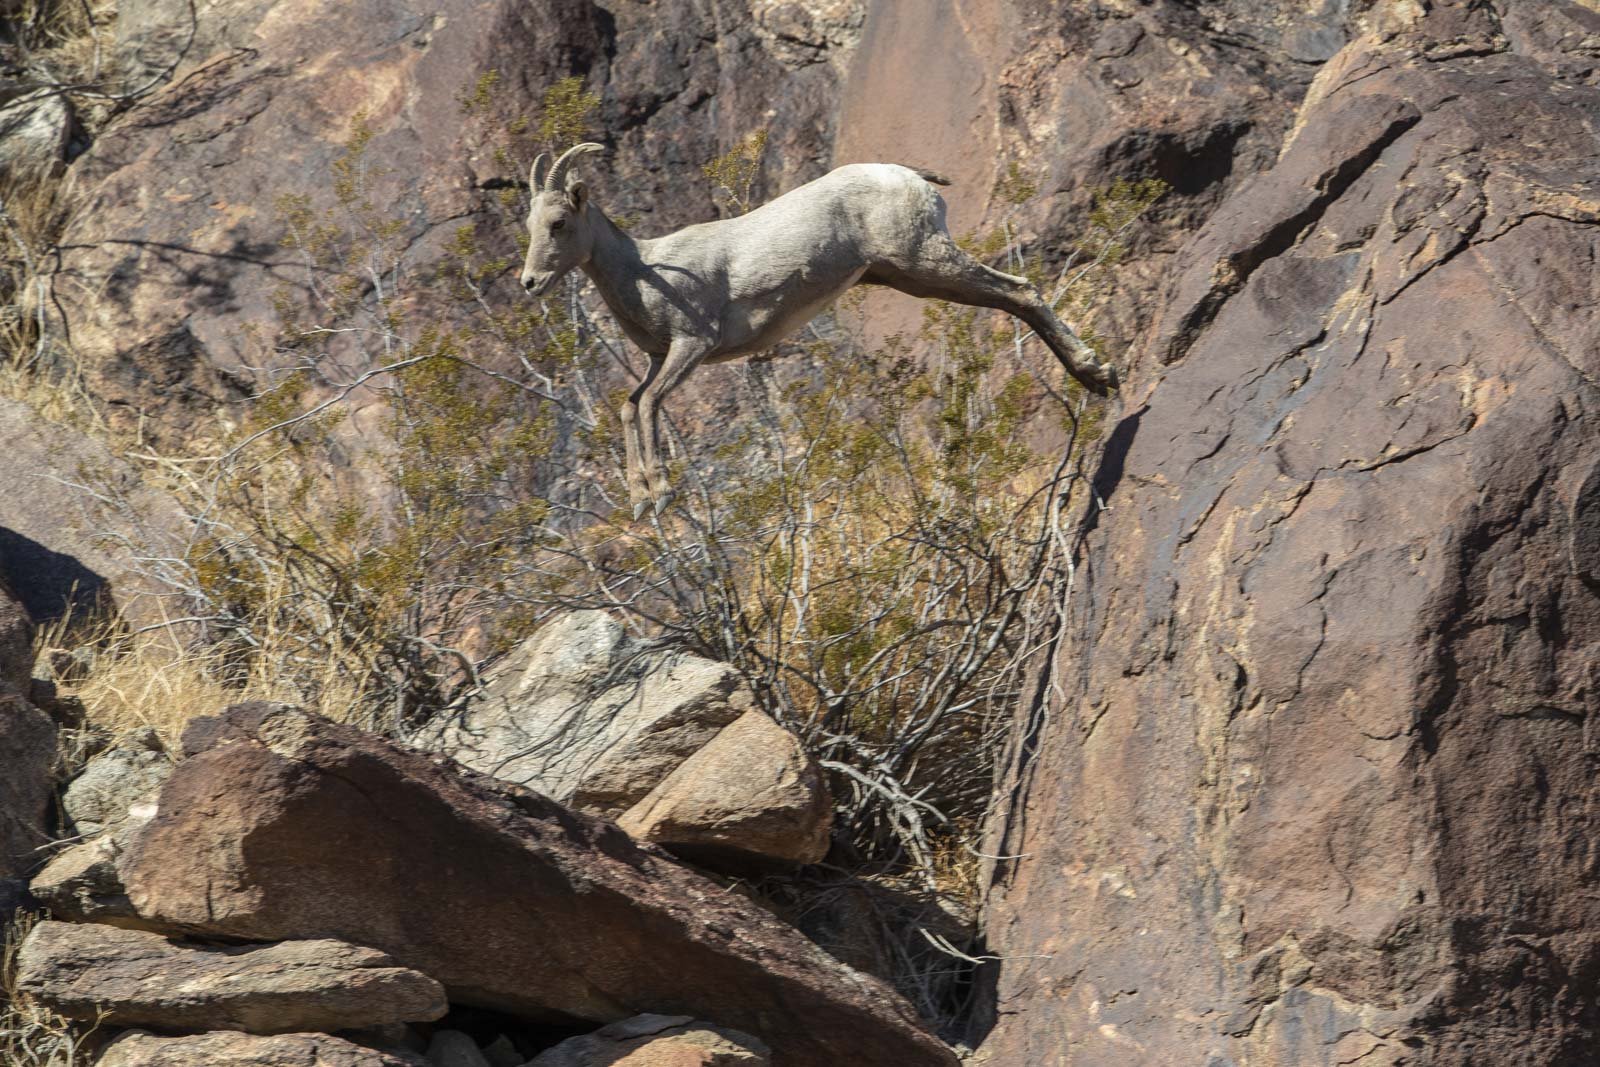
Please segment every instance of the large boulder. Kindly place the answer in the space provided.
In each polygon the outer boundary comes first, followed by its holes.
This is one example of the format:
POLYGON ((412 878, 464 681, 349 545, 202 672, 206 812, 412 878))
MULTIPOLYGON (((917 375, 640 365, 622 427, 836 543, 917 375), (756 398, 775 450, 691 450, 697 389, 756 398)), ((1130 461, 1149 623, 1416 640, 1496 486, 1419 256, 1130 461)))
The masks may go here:
POLYGON ((378 1051, 330 1035, 314 1033, 258 1036, 237 1032, 217 1032, 185 1037, 168 1037, 135 1030, 121 1036, 111 1044, 96 1062, 96 1067, 276 1067, 429 1067, 422 1059, 400 1051, 378 1051))
POLYGON ((171 532, 182 528, 171 500, 143 483, 136 471, 90 434, 48 421, 22 401, 0 397, 0 452, 7 460, 0 468, 0 574, 37 623, 44 623, 68 614, 81 618, 112 604, 137 623, 158 622, 163 616, 161 594, 168 592, 153 573, 149 558, 181 554, 181 543, 171 532))
POLYGON ((628 635, 619 622, 601 611, 584 611, 558 617, 520 645, 487 679, 484 696, 463 714, 435 727, 417 740, 484 774, 522 785, 595 814, 614 818, 641 800, 682 763, 753 706, 753 698, 733 667, 680 651, 658 650, 628 635))
POLYGON ((618 825, 637 838, 658 843, 679 854, 705 861, 776 860, 799 864, 819 862, 828 850, 832 811, 831 800, 821 770, 795 737, 761 711, 751 710, 740 717, 679 766, 618 820, 618 825))
POLYGON ((415 740, 478 771, 528 787, 584 811, 618 820, 630 833, 706 862, 808 863, 820 860, 828 848, 833 809, 822 771, 794 737, 754 705, 753 695, 732 666, 629 637, 619 622, 603 612, 585 611, 559 617, 528 639, 489 674, 482 699, 447 720, 430 725, 415 740))
POLYGON ((769 1067, 769 1050, 759 1039, 743 1033, 698 1022, 683 1016, 644 1015, 615 1023, 587 1035, 572 1038, 540 1054, 527 1067, 717 1067, 769 1067))
POLYGON ((1596 881, 1596 653, 1600 640, 1600 196, 1596 180, 1600 16, 1588 4, 1406 4, 1414 29, 1353 44, 1321 70, 1277 167, 1237 194, 1174 260, 1171 296, 1108 436, 1096 486, 1109 509, 1090 516, 1058 646, 1026 713, 996 821, 986 926, 997 973, 988 1063, 1330 1065, 1589 1064, 1599 1043, 1600 901, 1596 881))
POLYGON ((909 1006, 878 982, 850 970, 761 909, 603 823, 540 796, 283 705, 246 704, 190 726, 185 757, 162 790, 158 815, 135 833, 119 867, 130 898, 141 918, 178 933, 257 940, 329 936, 377 948, 444 983, 452 1002, 508 1012, 530 1020, 611 1022, 650 1009, 708 1017, 763 1034, 779 1067, 816 1067, 846 1061, 866 1067, 905 1063, 954 1065, 953 1055, 918 1024, 909 1006))
POLYGON ((35 1001, 68 1018, 120 1026, 152 1027, 163 1030, 237 1030, 260 1034, 331 1031, 437 1019, 449 1009, 442 987, 427 975, 399 966, 381 951, 333 940, 286 941, 278 944, 219 947, 185 944, 158 934, 95 924, 46 922, 33 927, 18 955, 17 988, 35 1001))

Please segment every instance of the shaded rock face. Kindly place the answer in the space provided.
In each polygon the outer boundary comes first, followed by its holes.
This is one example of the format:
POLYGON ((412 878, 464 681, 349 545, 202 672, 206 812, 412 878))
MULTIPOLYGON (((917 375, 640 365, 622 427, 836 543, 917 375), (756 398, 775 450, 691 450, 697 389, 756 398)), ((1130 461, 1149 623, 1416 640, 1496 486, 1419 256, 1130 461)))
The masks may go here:
POLYGON ((488 1060, 475 1041, 464 1032, 453 1030, 440 1030, 433 1035, 428 1044, 425 1058, 431 1067, 490 1067, 488 1060))
POLYGON ((287 941, 272 945, 223 948, 189 945, 157 934, 94 924, 47 922, 33 928, 18 957, 18 987, 31 998, 70 1018, 119 1026, 146 1026, 169 1030, 235 1030, 263 1034, 343 1030, 398 1022, 434 1020, 449 1009, 441 986, 426 975, 398 966, 382 952, 333 940, 287 941))
POLYGON ((80 922, 92 922, 134 928, 143 926, 125 893, 117 866, 122 850, 122 835, 105 834, 88 841, 79 842, 54 855, 32 880, 28 888, 35 898, 46 905, 55 917, 80 922))
POLYGON ((165 1037, 133 1030, 114 1041, 97 1061, 97 1067, 245 1067, 428 1067, 423 1059, 398 1052, 387 1052, 366 1048, 334 1036, 313 1033, 272 1036, 257 1036, 234 1032, 218 1032, 186 1037, 165 1037))
POLYGON ((0 687, 7 688, 19 694, 29 694, 35 657, 33 642, 35 630, 32 618, 24 605, 0 577, 0 687))
POLYGON ((837 1064, 955 1064, 950 1052, 917 1024, 909 1007, 879 982, 853 972, 751 903, 635 843, 619 830, 538 796, 283 706, 251 704, 190 726, 184 759, 163 788, 158 815, 136 833, 118 868, 139 917, 175 932, 256 940, 329 936, 377 948, 444 984, 453 1003, 489 1008, 536 1020, 609 1022, 649 1008, 717 1019, 759 1033, 773 1045, 777 1067, 837 1064))
POLYGON ((54 784, 54 767, 57 749, 56 726, 47 714, 0 686, 0 755, 3 759, 3 771, 0 775, 0 880, 23 878, 39 865, 40 848, 49 842, 50 810, 54 784))
POLYGON ((592 1034, 572 1038, 540 1054, 527 1067, 588 1067, 602 1063, 611 1067, 767 1067, 769 1051, 758 1039, 746 1034, 697 1022, 690 1017, 643 1015, 608 1026, 592 1034))
POLYGON ((1276 167, 1229 199, 1181 254, 1146 359, 1168 363, 1159 380, 1131 391, 1109 436, 1097 486, 1111 509, 1091 519, 1060 645, 1035 701, 1023 709, 1017 754, 990 852, 1018 858, 995 864, 986 931, 999 964, 995 1026, 983 1048, 992 1064, 1590 1064, 1600 1033, 1600 906, 1594 826, 1600 810, 1595 696, 1600 598, 1594 575, 1600 502, 1599 212, 1593 12, 1572 4, 1540 5, 1436 5, 1406 33, 1356 41, 1323 67, 1276 167))

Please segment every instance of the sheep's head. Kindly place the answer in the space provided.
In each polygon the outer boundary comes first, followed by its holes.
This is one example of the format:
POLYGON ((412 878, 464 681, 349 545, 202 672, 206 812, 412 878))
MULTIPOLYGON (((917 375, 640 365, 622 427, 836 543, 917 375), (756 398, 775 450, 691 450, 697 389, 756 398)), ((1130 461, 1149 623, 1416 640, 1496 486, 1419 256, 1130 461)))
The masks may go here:
POLYGON ((580 155, 605 150, 597 143, 581 143, 569 149, 551 164, 547 155, 541 154, 534 162, 530 176, 531 204, 527 221, 529 244, 520 279, 525 289, 534 296, 543 296, 570 270, 586 261, 592 252, 593 232, 587 210, 587 187, 583 180, 571 172, 572 165, 580 155))

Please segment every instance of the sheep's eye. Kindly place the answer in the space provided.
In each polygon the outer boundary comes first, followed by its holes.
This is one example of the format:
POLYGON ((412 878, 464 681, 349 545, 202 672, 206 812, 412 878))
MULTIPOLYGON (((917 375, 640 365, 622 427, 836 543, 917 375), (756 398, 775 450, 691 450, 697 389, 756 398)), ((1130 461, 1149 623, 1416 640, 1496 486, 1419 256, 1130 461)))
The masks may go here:
POLYGON ((561 230, 565 225, 565 219, 558 219, 550 224, 550 231, 555 232, 561 230))

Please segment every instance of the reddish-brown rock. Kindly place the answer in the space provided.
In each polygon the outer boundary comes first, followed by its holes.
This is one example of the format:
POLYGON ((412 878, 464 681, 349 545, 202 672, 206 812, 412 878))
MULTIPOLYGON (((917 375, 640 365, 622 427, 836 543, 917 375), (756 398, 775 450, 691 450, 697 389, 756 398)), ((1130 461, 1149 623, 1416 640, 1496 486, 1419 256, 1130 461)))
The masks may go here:
POLYGON ((315 1033, 263 1036, 226 1031, 183 1037, 166 1037, 140 1031, 131 1031, 114 1041, 96 1062, 98 1067, 291 1067, 427 1067, 425 1060, 399 1051, 376 1051, 330 1035, 315 1033))
POLYGON ((3 563, 0 563, 0 689, 8 689, 24 697, 29 693, 35 656, 33 642, 35 630, 33 621, 27 609, 5 580, 3 563))
POLYGON ((1097 485, 1110 510, 1089 517, 1063 635, 1036 700, 1022 710, 1016 758, 990 851, 997 856, 986 926, 998 973, 990 1064, 1135 1064, 1590 1065, 1600 1044, 1600 791, 1596 648, 1600 648, 1600 275, 1596 57, 1576 28, 1600 29, 1600 18, 1572 3, 1539 5, 1411 5, 1420 21, 1408 34, 1353 43, 1321 72, 1278 166, 1231 198, 1175 260, 1171 298, 1106 443, 1097 485))
POLYGON ((639 839, 657 843, 687 857, 708 862, 723 860, 802 864, 819 862, 828 851, 833 805, 820 768, 795 737, 761 710, 751 710, 723 729, 618 819, 618 825, 639 839))
POLYGON ((50 810, 54 787, 54 771, 57 752, 57 728, 49 716, 4 686, 0 686, 0 879, 16 879, 24 877, 40 864, 43 853, 39 851, 49 842, 50 810))
POLYGON ((119 866, 130 899, 142 918, 175 931, 258 940, 332 937, 374 947, 443 983, 453 1003, 491 1008, 533 1019, 614 1021, 649 1009, 718 1019, 769 1041, 777 1067, 820 1067, 846 1061, 861 1065, 954 1064, 954 1057, 918 1024, 907 1005, 880 983, 849 969, 753 904, 629 839, 622 831, 531 793, 282 705, 250 704, 191 726, 185 745, 193 753, 179 763, 161 793, 159 814, 132 837, 119 866))
POLYGON ((168 1030, 237 1030, 262 1034, 341 1030, 437 1019, 448 1010, 442 987, 428 976, 400 966, 377 950, 327 939, 228 947, 189 944, 157 934, 96 924, 45 922, 33 928, 18 954, 17 986, 28 997, 69 1018, 120 1026, 145 1026, 168 1030))

